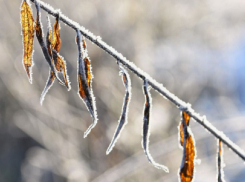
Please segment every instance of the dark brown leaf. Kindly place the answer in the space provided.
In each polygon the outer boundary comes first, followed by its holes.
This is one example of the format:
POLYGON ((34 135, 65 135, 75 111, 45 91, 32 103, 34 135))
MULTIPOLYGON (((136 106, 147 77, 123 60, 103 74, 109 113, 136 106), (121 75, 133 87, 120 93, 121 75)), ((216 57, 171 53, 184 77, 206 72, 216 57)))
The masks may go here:
POLYGON ((32 83, 32 76, 33 56, 33 49, 34 31, 34 21, 31 8, 27 1, 25 0, 23 0, 21 7, 21 23, 22 27, 23 43, 24 49, 23 64, 28 76, 30 83, 32 83))

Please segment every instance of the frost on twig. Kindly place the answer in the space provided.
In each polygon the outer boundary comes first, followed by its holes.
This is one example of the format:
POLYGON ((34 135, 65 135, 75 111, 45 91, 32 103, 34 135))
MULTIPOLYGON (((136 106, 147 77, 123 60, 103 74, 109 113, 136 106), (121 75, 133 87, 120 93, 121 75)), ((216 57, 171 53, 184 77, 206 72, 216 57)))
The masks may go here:
POLYGON ((166 166, 156 163, 152 157, 149 151, 149 145, 150 127, 150 122, 151 106, 152 102, 151 101, 151 95, 149 91, 148 82, 145 78, 143 86, 143 90, 145 97, 145 105, 144 109, 143 128, 143 136, 142 145, 145 153, 150 163, 155 167, 159 169, 161 169, 165 171, 165 172, 169 172, 169 170, 166 166))
POLYGON ((184 102, 139 68, 134 64, 125 58, 122 54, 118 52, 112 47, 103 42, 101 38, 95 35, 77 23, 64 16, 59 11, 55 11, 52 7, 40 1, 30 0, 35 3, 37 11, 36 24, 34 28, 34 21, 31 8, 29 4, 29 0, 22 0, 21 9, 21 20, 24 50, 23 59, 23 64, 29 78, 29 81, 32 82, 33 50, 33 41, 35 31, 39 43, 43 52, 44 56, 50 67, 50 74, 45 87, 41 96, 41 103, 42 103, 46 94, 53 84, 56 78, 60 84, 65 85, 69 91, 70 87, 69 77, 67 76, 66 62, 59 52, 61 44, 59 20, 62 21, 77 31, 77 42, 79 54, 78 63, 78 81, 79 89, 78 93, 83 100, 92 117, 93 122, 84 134, 85 138, 97 122, 97 113, 95 103, 95 99, 93 95, 92 84, 92 71, 91 62, 88 56, 86 44, 82 35, 94 43, 117 60, 120 67, 124 84, 126 88, 126 93, 119 123, 110 145, 107 150, 107 154, 112 150, 124 127, 127 123, 127 113, 131 95, 130 91, 131 87, 130 79, 127 72, 124 68, 131 70, 135 74, 144 81, 143 89, 145 96, 143 135, 142 145, 145 153, 150 163, 151 163, 157 168, 162 169, 168 172, 168 168, 155 162, 149 151, 150 122, 151 106, 151 96, 147 85, 149 85, 167 99, 176 105, 182 112, 182 121, 179 126, 179 139, 180 145, 183 149, 183 153, 182 162, 179 171, 179 178, 181 182, 191 182, 193 179, 195 170, 194 165, 196 153, 195 146, 195 141, 189 127, 190 116, 194 119, 212 134, 219 139, 218 144, 218 150, 217 163, 218 173, 217 178, 219 182, 223 182, 222 148, 221 143, 225 144, 244 160, 245 160, 245 152, 220 131, 215 128, 212 124, 193 110, 189 104, 184 102), (56 17, 53 34, 50 22, 48 17, 48 30, 46 38, 46 44, 44 43, 42 25, 40 21, 40 7, 42 8, 50 14, 56 17))
MULTIPOLYGON (((153 89, 157 91, 164 97, 170 101, 174 104, 179 108, 183 107, 185 108, 187 104, 182 100, 176 96, 172 93, 160 83, 155 80, 149 75, 139 68, 133 63, 128 60, 120 53, 101 39, 96 36, 91 32, 82 26, 67 17, 61 13, 60 14, 60 20, 62 21, 67 25, 75 30, 79 30, 84 36, 96 45, 102 49, 113 57, 126 67, 126 68, 130 70, 140 78, 143 79, 147 79, 149 84, 153 89)), ((218 138, 222 138, 223 143, 227 145, 231 150, 244 160, 245 160, 245 154, 244 150, 243 150, 224 135, 220 135, 221 132, 218 130, 208 121, 203 122, 203 118, 197 113, 192 109, 188 109, 188 114, 212 134, 216 137, 218 138)), ((57 12, 54 8, 47 4, 39 0, 38 2, 41 4, 41 8, 50 14, 54 16, 57 16, 57 12)), ((33 2, 36 0, 30 0, 33 2)))
POLYGON ((123 105, 122 110, 121 116, 118 122, 118 126, 115 132, 112 140, 106 152, 107 155, 111 152, 116 143, 118 138, 119 138, 121 133, 128 121, 127 119, 128 109, 129 104, 131 99, 131 82, 130 77, 126 69, 119 63, 120 73, 122 76, 122 80, 126 89, 126 92, 123 105))

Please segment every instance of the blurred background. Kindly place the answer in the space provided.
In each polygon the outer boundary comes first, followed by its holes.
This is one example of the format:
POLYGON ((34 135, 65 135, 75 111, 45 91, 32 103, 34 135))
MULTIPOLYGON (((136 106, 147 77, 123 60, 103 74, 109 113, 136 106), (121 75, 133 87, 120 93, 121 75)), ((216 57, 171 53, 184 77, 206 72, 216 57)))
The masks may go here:
MULTIPOLYGON (((83 101, 77 95, 77 58, 78 54, 75 42, 75 32, 61 22, 61 32, 62 44, 60 53, 67 61, 67 66, 72 88, 69 92, 56 81, 48 93, 42 107, 39 102, 40 96, 49 74, 49 68, 42 54, 40 47, 35 37, 34 50, 33 84, 29 84, 22 62, 23 51, 20 21, 20 10, 21 0, 0 1, 1 12, 0 37, 0 182, 115 182, 145 182, 178 181, 177 173, 182 159, 182 151, 179 147, 177 127, 180 121, 180 112, 174 105, 152 90, 153 104, 151 119, 150 151, 155 160, 169 167, 170 173, 159 170, 149 164, 141 146, 142 134, 144 96, 142 92, 142 81, 130 72, 132 83, 132 99, 129 106, 128 123, 124 129, 113 151, 107 156, 106 151, 117 125, 121 112, 125 91, 121 78, 118 74, 119 69, 114 59, 96 46, 87 41, 89 55, 92 61, 94 78, 93 86, 97 107, 99 120, 97 125, 85 140, 83 134, 92 121, 83 101)), ((245 150, 245 32, 245 1, 237 0, 158 0, 152 1, 142 0, 138 1, 126 0, 122 1, 104 0, 68 0, 46 0, 52 7, 59 9, 67 16, 101 37, 107 43, 112 46, 150 75, 183 100, 192 104, 193 108, 202 115, 206 115, 208 120, 239 146, 245 150)), ((202 162, 196 164, 195 182, 216 181, 216 164, 217 142, 214 137, 192 119, 190 126, 195 138, 197 149, 197 158, 202 162)), ((229 181, 245 181, 244 162, 224 145, 225 179, 229 181)), ((46 33, 46 12, 42 11, 42 22, 46 33)), ((37 14, 32 4, 34 19, 37 14)), ((56 20, 51 16, 52 23, 56 20)))

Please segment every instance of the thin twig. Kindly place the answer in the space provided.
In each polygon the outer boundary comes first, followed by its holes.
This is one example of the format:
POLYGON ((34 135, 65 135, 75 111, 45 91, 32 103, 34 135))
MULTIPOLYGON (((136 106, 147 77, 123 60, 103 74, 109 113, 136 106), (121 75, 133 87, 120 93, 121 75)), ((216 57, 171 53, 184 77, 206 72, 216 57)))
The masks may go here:
MULTIPOLYGON (((67 25, 75 30, 79 29, 82 35, 84 36, 99 47, 105 51, 126 67, 143 80, 146 79, 148 80, 148 84, 155 90, 157 91, 163 96, 174 104, 182 111, 186 112, 195 120, 217 138, 221 140, 225 144, 234 152, 239 156, 245 161, 245 152, 239 146, 234 143, 222 132, 217 129, 207 120, 205 116, 201 116, 193 110, 189 104, 183 101, 177 97, 172 93, 166 89, 163 85, 156 81, 146 73, 140 69, 133 63, 126 59, 123 55, 107 44, 98 36, 96 36, 91 32, 72 20, 67 17, 60 12, 60 21, 64 22, 67 25)), ((40 6, 43 10, 56 17, 59 10, 55 10, 54 8, 47 4, 39 0, 37 0, 40 4, 40 6)), ((30 0, 33 2, 35 0, 30 0)))

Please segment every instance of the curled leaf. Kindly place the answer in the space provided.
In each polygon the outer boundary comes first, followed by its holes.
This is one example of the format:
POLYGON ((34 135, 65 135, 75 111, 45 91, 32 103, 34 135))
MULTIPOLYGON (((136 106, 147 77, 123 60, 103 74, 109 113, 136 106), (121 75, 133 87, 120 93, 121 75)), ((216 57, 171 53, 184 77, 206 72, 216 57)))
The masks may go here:
POLYGON ((223 165, 224 167, 223 160, 223 149, 221 140, 219 138, 218 142, 218 146, 217 159, 217 166, 218 170, 217 179, 218 182, 225 182, 224 178, 223 165))
POLYGON ((143 90, 145 97, 144 117, 143 120, 144 121, 143 126, 143 136, 142 145, 145 153, 150 163, 155 167, 159 169, 161 169, 165 171, 165 172, 169 172, 169 170, 166 166, 156 163, 152 157, 149 151, 149 145, 150 127, 150 123, 151 105, 151 95, 149 91, 148 85, 148 81, 146 80, 144 80, 143 90))
POLYGON ((127 70, 124 69, 123 66, 119 65, 121 71, 119 72, 121 73, 123 82, 126 89, 126 92, 123 105, 121 117, 120 117, 118 126, 116 130, 112 140, 107 150, 106 154, 108 155, 110 153, 114 146, 116 142, 119 137, 121 132, 128 121, 127 120, 128 106, 131 99, 131 81, 128 73, 127 70))
MULTIPOLYGON (((180 145, 183 146, 184 136, 183 130, 183 126, 182 122, 180 122, 179 129, 179 137, 180 145)), ((186 112, 182 112, 182 119, 184 119, 187 125, 188 127, 189 125, 190 117, 186 112)))
POLYGON ((87 80, 88 87, 91 89, 92 79, 93 78, 91 70, 92 67, 91 66, 90 60, 86 57, 84 59, 85 68, 85 72, 87 80))
POLYGON ((60 51, 61 43, 60 33, 59 18, 59 14, 58 12, 54 26, 53 37, 52 36, 52 41, 51 45, 52 43, 52 48, 58 52, 60 51))
POLYGON ((54 26, 54 28, 52 40, 51 39, 52 33, 52 29, 50 25, 49 26, 47 34, 47 44, 50 56, 54 59, 53 60, 57 74, 57 75, 60 80, 58 80, 61 85, 65 85, 70 91, 70 84, 68 74, 67 76, 66 62, 65 62, 63 57, 59 55, 59 51, 61 46, 61 40, 59 30, 60 30, 59 23, 59 14, 58 12, 54 26))
MULTIPOLYGON (((46 94, 53 84, 55 80, 56 77, 57 79, 61 85, 66 85, 69 91, 70 89, 70 85, 69 78, 67 74, 66 63, 63 57, 59 55, 60 54, 56 51, 59 51, 61 45, 61 41, 59 35, 59 26, 57 18, 54 26, 55 32, 53 36, 54 38, 55 36, 55 41, 52 40, 52 34, 52 30, 50 22, 49 17, 47 17, 48 21, 48 27, 46 37, 46 46, 43 40, 43 35, 41 36, 37 36, 41 46, 43 49, 44 54, 51 68, 50 73, 50 75, 48 79, 45 87, 43 91, 41 96, 40 103, 42 104, 46 94)), ((39 8, 40 10, 39 4, 35 1, 38 13, 39 15, 39 8)), ((37 25, 40 24, 39 17, 38 15, 37 18, 37 25)), ((39 28, 42 26, 36 26, 41 30, 43 29, 39 28)))
POLYGON ((187 113, 183 112, 182 115, 182 123, 183 141, 182 145, 183 147, 183 153, 182 162, 179 171, 180 181, 183 182, 190 182, 193 180, 194 176, 194 162, 196 153, 194 140, 190 130, 188 127, 189 123, 190 116, 187 113))
POLYGON ((21 9, 21 22, 22 28, 23 44, 24 48, 23 65, 27 73, 30 83, 32 83, 32 76, 33 56, 33 49, 34 31, 34 21, 31 8, 27 0, 23 0, 22 2, 21 9))
POLYGON ((87 46, 84 38, 82 39, 83 45, 84 50, 87 50, 87 46))
POLYGON ((59 55, 59 53, 52 49, 52 53, 56 69, 57 69, 57 74, 62 74, 58 77, 62 80, 62 83, 66 83, 65 84, 69 91, 70 89, 70 85, 69 78, 67 74, 66 62, 65 61, 63 57, 59 55))
POLYGON ((92 80, 93 76, 92 73, 92 69, 90 60, 87 55, 88 55, 87 50, 86 42, 85 41, 84 37, 82 37, 83 46, 84 54, 84 58, 85 72, 87 80, 88 87, 91 89, 92 80))
MULTIPOLYGON (((63 83, 64 82, 68 89, 69 88, 70 90, 70 83, 67 77, 66 78, 67 72, 65 64, 65 61, 63 59, 56 51, 52 50, 53 59, 55 60, 55 66, 57 66, 56 68, 58 67, 57 75, 58 75, 62 82, 59 83, 63 83), (61 74, 63 75, 60 75, 61 74), (66 76, 63 76, 64 75, 66 76)), ((40 102, 42 106, 42 104, 46 95, 48 91, 52 86, 54 82, 56 77, 52 70, 50 70, 50 74, 48 79, 46 83, 46 85, 41 95, 40 102)))
POLYGON ((41 18, 40 7, 39 2, 38 4, 36 0, 35 0, 35 4, 37 12, 36 23, 35 28, 36 32, 36 36, 43 52, 44 56, 50 67, 53 72, 54 72, 54 66, 53 66, 51 58, 46 45, 45 44, 43 38, 44 37, 43 34, 43 30, 42 25, 40 19, 41 18))
POLYGON ((79 52, 78 61, 78 83, 79 89, 78 93, 84 102, 92 117, 93 121, 93 122, 89 127, 84 134, 84 137, 86 137, 90 132, 92 128, 94 128, 97 122, 97 114, 95 102, 95 99, 93 95, 92 84, 91 86, 92 80, 92 73, 90 61, 87 54, 86 46, 84 48, 84 45, 81 45, 81 40, 82 40, 80 31, 78 29, 77 31, 77 36, 78 54, 79 52))
MULTIPOLYGON (((54 81, 57 76, 57 72, 55 68, 54 62, 52 58, 52 54, 50 54, 50 51, 46 45, 43 38, 43 32, 42 25, 40 20, 41 16, 40 9, 40 4, 35 0, 35 4, 37 12, 36 23, 35 28, 36 32, 36 36, 40 45, 45 58, 48 63, 50 67, 50 75, 48 79, 45 87, 41 95, 40 103, 42 104, 42 103, 44 99, 46 94, 53 84, 54 81)), ((48 28, 47 39, 48 39, 47 42, 48 44, 51 39, 50 35, 49 37, 50 32, 50 28, 48 28)), ((48 21, 49 23, 49 18, 48 21)), ((49 46, 50 48, 50 43, 49 46)))

